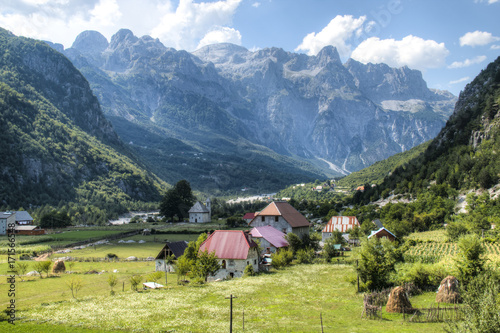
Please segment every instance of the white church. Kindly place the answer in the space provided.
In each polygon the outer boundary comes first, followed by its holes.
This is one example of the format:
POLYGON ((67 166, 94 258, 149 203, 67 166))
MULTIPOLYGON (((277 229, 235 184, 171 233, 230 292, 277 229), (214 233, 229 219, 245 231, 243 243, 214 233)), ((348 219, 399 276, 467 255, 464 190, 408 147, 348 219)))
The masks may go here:
POLYGON ((189 222, 192 223, 207 223, 211 222, 211 202, 209 198, 208 197, 204 205, 201 201, 197 201, 189 211, 188 210, 189 216, 189 222))

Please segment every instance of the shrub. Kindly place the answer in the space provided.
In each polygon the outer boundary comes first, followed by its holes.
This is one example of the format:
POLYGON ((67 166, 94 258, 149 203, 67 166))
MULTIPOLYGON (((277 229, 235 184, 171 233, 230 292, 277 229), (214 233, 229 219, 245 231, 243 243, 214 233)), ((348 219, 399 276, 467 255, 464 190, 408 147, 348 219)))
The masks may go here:
POLYGON ((368 290, 379 290, 389 286, 390 284, 390 275, 394 270, 398 254, 393 243, 386 239, 381 240, 375 237, 373 237, 363 242, 359 254, 360 256, 359 265, 357 269, 361 282, 365 285, 368 290))
POLYGON ((419 262, 412 264, 403 264, 397 267, 397 272, 394 278, 395 284, 402 285, 412 283, 419 289, 424 290, 435 290, 440 284, 440 283, 448 274, 444 266, 440 264, 426 264, 419 262))
POLYGON ((116 254, 112 253, 108 253, 106 256, 107 258, 112 259, 118 259, 118 256, 116 254))
POLYGON ((302 264, 308 264, 312 263, 315 257, 315 253, 313 249, 302 249, 298 251, 296 256, 297 258, 297 263, 302 264))
POLYGON ((293 254, 292 250, 288 249, 286 250, 280 250, 275 253, 274 252, 271 256, 272 262, 272 266, 277 269, 280 269, 284 267, 289 266, 293 259, 293 254))
POLYGON ((458 247, 459 249, 457 257, 455 260, 456 266, 459 273, 457 278, 465 287, 471 279, 477 276, 484 271, 485 258, 483 256, 485 250, 478 236, 474 234, 469 234, 461 237, 458 243, 458 247))
POLYGON ((142 278, 144 278, 140 275, 133 275, 129 277, 129 280, 131 284, 131 289, 137 291, 138 287, 138 285, 142 282, 142 278))
POLYGON ((253 265, 249 264, 245 267, 243 274, 244 277, 253 276, 257 275, 256 274, 256 272, 254 270, 253 265))

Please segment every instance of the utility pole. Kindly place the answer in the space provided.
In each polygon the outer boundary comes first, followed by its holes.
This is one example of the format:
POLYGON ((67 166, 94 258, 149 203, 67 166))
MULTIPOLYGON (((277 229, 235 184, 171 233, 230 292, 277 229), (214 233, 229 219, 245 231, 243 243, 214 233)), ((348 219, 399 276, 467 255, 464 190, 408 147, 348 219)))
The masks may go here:
POLYGON ((357 291, 359 294, 360 289, 359 291, 359 278, 358 263, 358 259, 356 260, 357 274, 357 291))
POLYGON ((165 287, 167 287, 167 272, 166 263, 167 259, 166 250, 166 244, 165 246, 164 252, 165 256, 164 261, 165 277, 165 287))
POLYGON ((230 297, 225 297, 225 299, 230 299, 230 331, 228 332, 232 333, 232 326, 233 316, 232 317, 233 310, 232 312, 233 306, 233 301, 232 303, 233 298, 237 298, 235 295, 234 297, 231 293, 230 297))

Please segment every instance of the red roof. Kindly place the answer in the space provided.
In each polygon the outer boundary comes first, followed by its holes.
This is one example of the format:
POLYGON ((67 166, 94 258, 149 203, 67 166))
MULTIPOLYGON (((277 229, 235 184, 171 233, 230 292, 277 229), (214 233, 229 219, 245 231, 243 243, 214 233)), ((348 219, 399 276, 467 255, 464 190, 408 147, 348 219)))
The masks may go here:
POLYGON ((216 230, 202 243, 199 250, 200 252, 207 251, 210 253, 215 251, 215 255, 220 259, 247 259, 248 255, 248 251, 250 248, 257 247, 257 245, 251 238, 251 237, 240 230, 216 230))
POLYGON ((292 228, 297 227, 309 227, 310 223, 303 215, 287 202, 273 202, 266 206, 260 213, 256 213, 255 217, 260 216, 281 216, 289 223, 292 228))
POLYGON ((242 219, 244 220, 253 219, 255 217, 255 213, 246 213, 243 217, 242 219))
POLYGON ((322 231, 323 232, 333 232, 334 230, 342 232, 348 232, 346 231, 355 227, 355 226, 360 227, 360 225, 356 217, 354 216, 333 216, 325 227, 322 231))

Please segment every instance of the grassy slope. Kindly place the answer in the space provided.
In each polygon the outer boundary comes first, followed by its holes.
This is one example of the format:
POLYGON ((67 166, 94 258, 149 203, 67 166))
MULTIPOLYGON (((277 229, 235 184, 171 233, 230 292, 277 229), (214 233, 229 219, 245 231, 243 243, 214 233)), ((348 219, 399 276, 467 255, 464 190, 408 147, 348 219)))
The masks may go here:
MULTIPOLYGON (((183 332, 224 332, 228 331, 229 301, 225 298, 231 294, 238 296, 233 302, 234 332, 241 331, 243 310, 245 314, 245 330, 249 332, 317 332, 321 330, 320 319, 321 314, 325 331, 378 332, 442 332, 442 323, 403 323, 399 316, 384 314, 384 320, 368 320, 360 318, 363 303, 362 295, 354 293, 354 287, 345 280, 355 273, 350 265, 299 265, 275 273, 200 286, 183 287, 175 285, 175 274, 169 275, 169 289, 136 293, 131 291, 127 282, 123 293, 119 287, 132 272, 153 271, 153 263, 113 263, 105 270, 110 270, 115 266, 120 270, 116 296, 110 296, 106 280, 108 274, 96 275, 84 275, 85 286, 78 295, 78 300, 73 300, 65 282, 72 276, 66 275, 59 277, 18 283, 19 295, 17 299, 18 305, 26 310, 18 313, 18 318, 23 318, 16 327, 25 327, 26 331, 35 331, 33 323, 58 324, 52 331, 62 331, 76 325, 80 328, 88 328, 96 331, 119 329, 152 331, 156 332, 161 330, 183 332)), ((415 304, 426 306, 433 301, 434 293, 428 293, 413 299, 415 304)), ((4 305, 7 301, 6 285, 3 280, 0 285, 0 304, 4 305)), ((94 265, 97 270, 103 268, 96 263, 76 263, 89 266, 73 269, 78 270, 94 265)))

